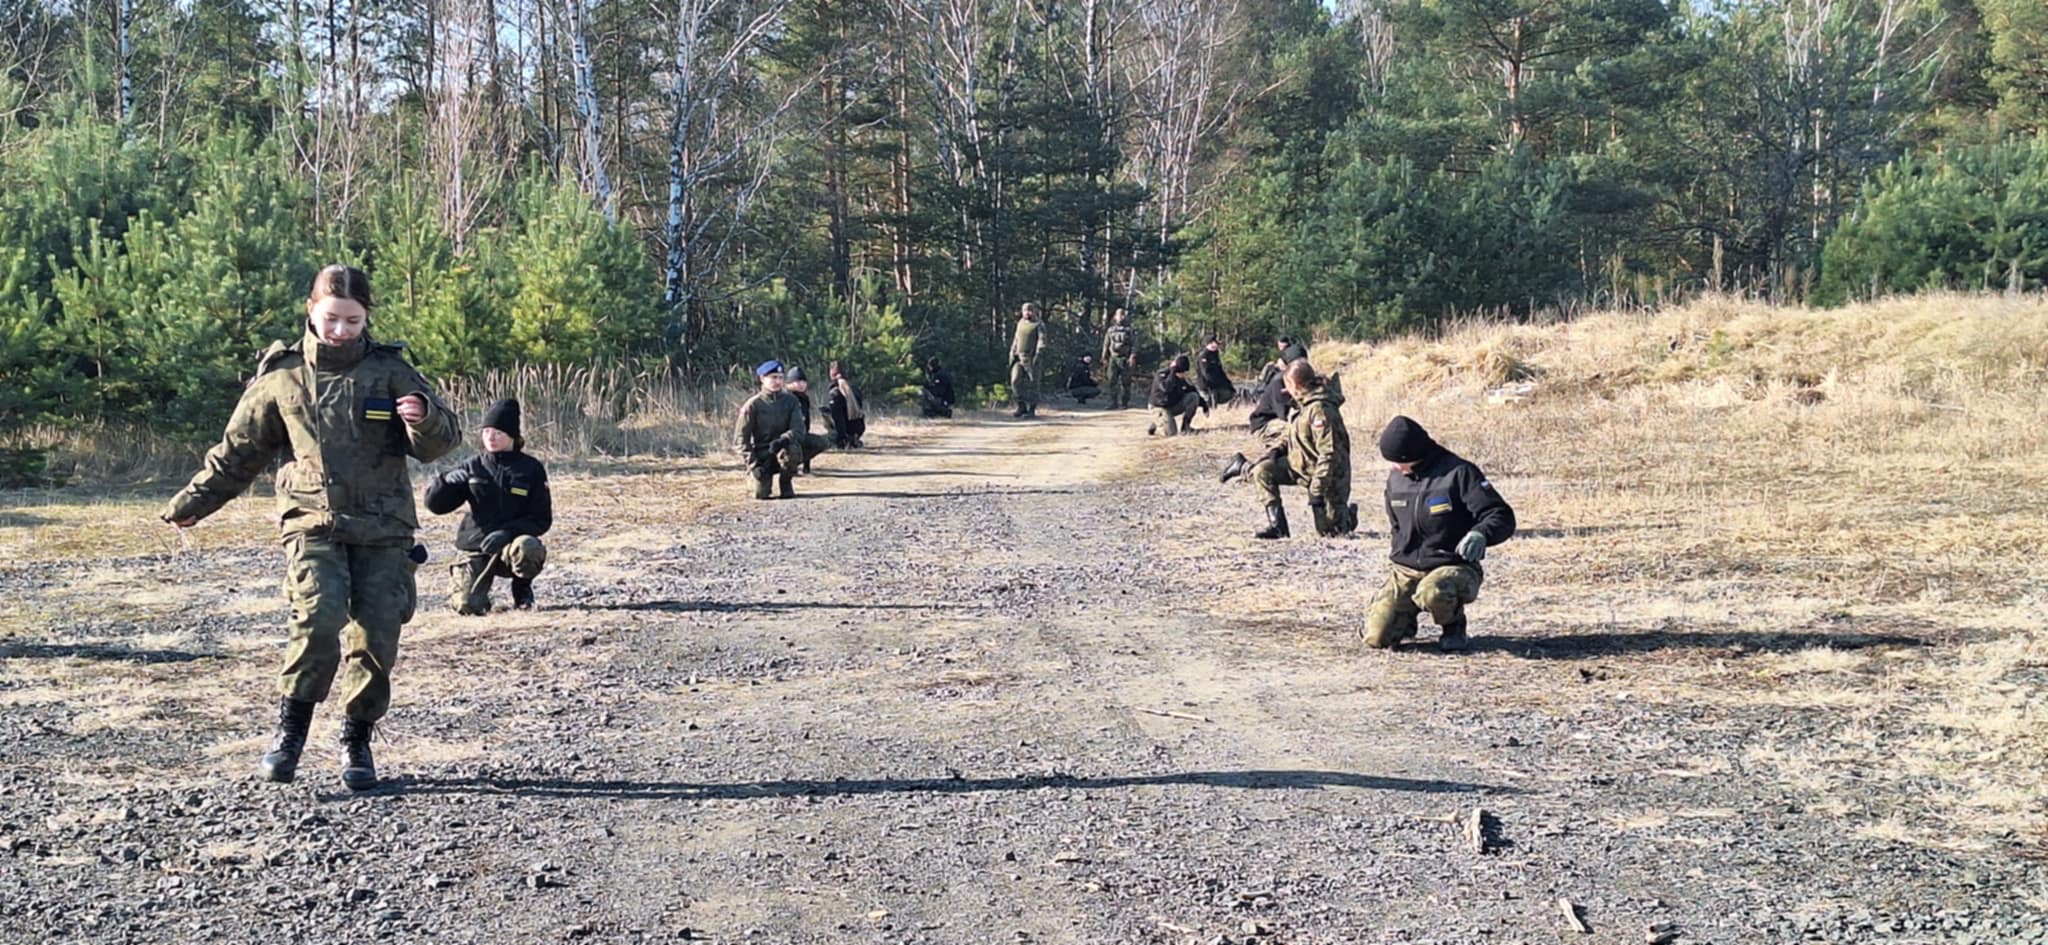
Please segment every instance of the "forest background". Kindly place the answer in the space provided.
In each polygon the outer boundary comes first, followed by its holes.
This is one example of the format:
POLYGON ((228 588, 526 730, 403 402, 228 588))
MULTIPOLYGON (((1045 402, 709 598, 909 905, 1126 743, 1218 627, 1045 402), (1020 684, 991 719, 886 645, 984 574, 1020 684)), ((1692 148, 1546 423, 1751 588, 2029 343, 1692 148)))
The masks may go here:
POLYGON ((2026 292, 2048 279, 2048 6, 2036 0, 1283 0, 0 0, 0 428, 217 430, 264 345, 293 335, 311 272, 331 260, 369 268, 377 297, 373 333, 400 340, 430 376, 470 379, 517 366, 619 377, 617 412, 639 381, 704 385, 770 355, 814 365, 842 357, 875 393, 911 385, 923 357, 945 360, 969 388, 997 394, 1016 306, 1030 300, 1047 310, 1056 360, 1093 352, 1111 310, 1129 308, 1157 356, 1217 333, 1240 368, 1267 357, 1275 333, 1374 339, 1477 313, 1523 319, 1725 291, 1808 305, 1932 288, 2026 292))

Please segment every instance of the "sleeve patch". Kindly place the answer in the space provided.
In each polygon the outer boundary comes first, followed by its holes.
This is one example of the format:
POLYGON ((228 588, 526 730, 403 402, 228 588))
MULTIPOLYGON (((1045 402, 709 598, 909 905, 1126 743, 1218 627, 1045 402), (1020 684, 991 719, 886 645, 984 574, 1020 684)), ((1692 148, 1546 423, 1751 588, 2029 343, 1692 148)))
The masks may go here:
POLYGON ((530 490, 524 487, 514 486, 509 489, 511 495, 521 497, 525 497, 530 494, 530 490))
POLYGON ((1326 421, 1322 416, 1318 416, 1311 420, 1312 427, 1319 429, 1326 426, 1326 421))
POLYGON ((1493 488, 1490 482, 1491 481, 1483 480, 1478 484, 1480 488, 1491 491, 1493 488))

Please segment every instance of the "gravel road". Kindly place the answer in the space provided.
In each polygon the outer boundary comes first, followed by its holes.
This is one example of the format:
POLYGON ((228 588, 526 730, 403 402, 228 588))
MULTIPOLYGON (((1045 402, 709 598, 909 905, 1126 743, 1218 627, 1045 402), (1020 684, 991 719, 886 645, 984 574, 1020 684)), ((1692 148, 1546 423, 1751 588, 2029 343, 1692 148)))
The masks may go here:
MULTIPOLYGON (((398 669, 398 701, 377 748, 388 786, 353 796, 339 785, 326 710, 298 784, 258 783, 281 618, 274 547, 233 541, 175 556, 0 564, 0 599, 23 603, 38 625, 0 641, 0 941, 186 942, 1561 943, 1756 943, 2048 943, 2048 864, 2039 840, 1948 851, 1886 841, 1847 827, 1815 793, 1755 768, 1755 750, 1799 751, 1825 738, 1824 706, 1689 707, 1644 699, 1668 654, 1651 645, 1599 651, 1514 635, 1511 562, 1476 612, 1474 653, 1363 653, 1353 635, 1383 538, 1253 543, 1254 501, 1186 452, 1143 438, 1139 415, 1084 412, 1019 422, 975 417, 822 459, 796 501, 747 502, 734 472, 564 476, 557 500, 565 510, 537 611, 458 619, 429 595, 398 669), (1295 614, 1296 602, 1334 589, 1356 599, 1352 614, 1295 614), (1483 852, 1467 834, 1474 810, 1483 810, 1483 852)), ((1219 457, 1240 444, 1221 433, 1205 436, 1219 457)))

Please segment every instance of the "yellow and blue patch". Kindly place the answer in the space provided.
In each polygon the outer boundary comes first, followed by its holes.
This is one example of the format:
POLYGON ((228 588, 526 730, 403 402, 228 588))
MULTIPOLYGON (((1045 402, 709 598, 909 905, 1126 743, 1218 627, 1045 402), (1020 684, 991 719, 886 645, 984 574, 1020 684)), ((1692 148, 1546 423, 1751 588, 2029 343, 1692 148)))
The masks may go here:
POLYGON ((517 497, 527 497, 531 492, 525 487, 514 486, 509 489, 510 494, 517 497))
POLYGON ((388 421, 393 419, 396 401, 389 398, 364 398, 363 403, 363 419, 367 421, 388 421))
POLYGON ((1452 509, 1452 503, 1448 497, 1432 497, 1426 500, 1426 510, 1433 515, 1449 513, 1452 509))

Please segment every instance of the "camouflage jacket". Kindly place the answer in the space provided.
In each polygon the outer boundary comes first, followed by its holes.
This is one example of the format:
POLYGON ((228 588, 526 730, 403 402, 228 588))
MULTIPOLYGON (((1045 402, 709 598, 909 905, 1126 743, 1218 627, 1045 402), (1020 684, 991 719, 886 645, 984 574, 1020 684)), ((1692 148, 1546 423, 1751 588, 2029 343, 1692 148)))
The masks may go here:
POLYGON ((430 461, 450 451, 461 437, 459 422, 402 354, 402 345, 363 340, 340 348, 321 345, 309 334, 296 345, 274 344, 265 354, 229 420, 222 441, 207 453, 202 470, 171 500, 163 515, 167 521, 206 518, 242 492, 281 452, 288 458, 275 477, 281 534, 317 533, 347 544, 409 546, 418 525, 406 457, 430 461), (397 399, 416 392, 427 400, 428 414, 417 424, 406 423, 397 413, 397 399))
MULTIPOLYGON (((734 431, 735 447, 750 467, 759 464, 775 439, 786 433, 802 434, 808 425, 801 405, 793 394, 785 390, 778 393, 758 392, 744 403, 738 413, 734 431)), ((801 450, 801 443, 795 443, 793 448, 801 450)))
POLYGON ((1306 483, 1310 498, 1336 501, 1348 496, 1350 477, 1350 444, 1347 430, 1340 409, 1344 399, 1340 389, 1332 383, 1306 394, 1291 422, 1288 446, 1288 462, 1293 472, 1306 483))
POLYGON ((1106 330, 1100 358, 1106 364, 1116 361, 1128 362, 1135 356, 1138 345, 1136 330, 1127 325, 1112 325, 1106 330))

